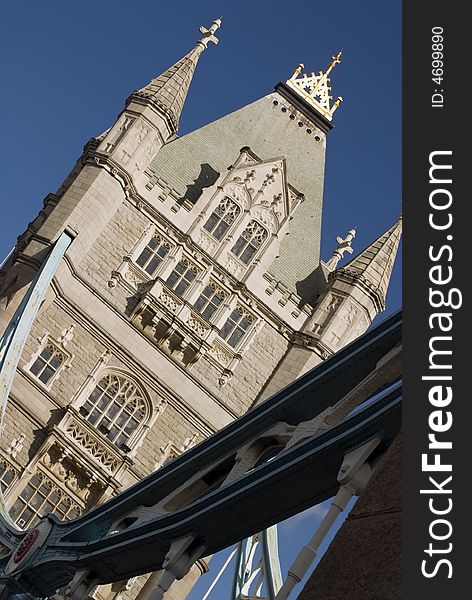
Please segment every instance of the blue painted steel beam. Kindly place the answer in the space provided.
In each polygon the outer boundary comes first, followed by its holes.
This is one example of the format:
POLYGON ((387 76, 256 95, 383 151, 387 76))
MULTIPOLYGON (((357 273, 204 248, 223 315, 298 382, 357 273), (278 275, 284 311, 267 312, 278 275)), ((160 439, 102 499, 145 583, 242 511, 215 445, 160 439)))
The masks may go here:
POLYGON ((35 554, 31 562, 14 574, 28 591, 36 593, 38 597, 50 595, 56 589, 67 583, 73 572, 82 569, 89 570, 98 583, 106 583, 161 569, 171 543, 190 535, 194 536, 196 545, 204 545, 208 554, 212 554, 232 544, 242 537, 247 537, 324 500, 335 494, 339 486, 337 474, 346 453, 376 436, 382 439, 378 452, 384 452, 401 428, 401 384, 397 383, 392 391, 384 393, 375 403, 329 430, 280 453, 273 460, 259 466, 232 483, 222 487, 172 513, 157 516, 151 520, 117 533, 82 542, 64 541, 68 525, 56 520, 48 540, 35 554))
MULTIPOLYGON (((92 570, 102 583, 120 580, 159 569, 172 542, 188 535, 196 536, 198 544, 204 544, 208 555, 256 533, 333 495, 339 486, 336 477, 345 453, 371 437, 381 435, 383 441, 377 451, 386 449, 400 427, 401 413, 400 408, 401 386, 397 384, 394 391, 383 395, 379 400, 328 431, 290 448, 231 483, 215 490, 174 512, 154 518, 113 535, 109 533, 113 524, 129 515, 140 506, 153 506, 191 478, 216 466, 220 470, 223 463, 230 469, 237 450, 266 432, 278 422, 283 421, 294 424, 313 418, 328 406, 333 405, 377 367, 377 362, 389 351, 401 342, 401 314, 397 313, 348 346, 343 350, 203 442, 126 491, 74 521, 62 522, 54 516, 47 517, 54 524, 46 542, 15 575, 25 587, 41 596, 68 582, 71 572, 81 567, 92 570), (307 481, 312 481, 314 486, 307 486, 307 481)), ((16 547, 26 534, 14 531, 4 524, 9 547, 16 547)), ((0 579, 2 570, 8 559, 0 559, 0 579)))
MULTIPOLYGON (((20 357, 35 318, 58 266, 73 238, 65 231, 56 242, 47 256, 14 314, 0 340, 0 438, 3 431, 3 423, 9 395, 20 357)), ((11 523, 8 516, 0 489, 0 513, 11 523)))

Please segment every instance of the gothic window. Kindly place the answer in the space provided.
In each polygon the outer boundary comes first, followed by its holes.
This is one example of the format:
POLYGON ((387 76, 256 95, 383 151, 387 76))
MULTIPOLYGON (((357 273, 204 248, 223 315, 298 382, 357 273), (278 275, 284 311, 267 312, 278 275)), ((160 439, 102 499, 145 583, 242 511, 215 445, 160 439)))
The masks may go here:
POLYGON ((240 213, 240 209, 238 205, 228 197, 224 197, 203 226, 216 240, 221 240, 232 224, 240 213))
POLYGON ((150 240, 146 246, 142 251, 136 260, 136 264, 139 266, 151 276, 153 276, 160 265, 170 250, 170 245, 157 234, 155 234, 150 240))
POLYGON ((196 301, 194 307, 206 320, 210 320, 213 315, 224 300, 226 295, 213 283, 211 281, 204 289, 196 301))
POLYGON ((248 264, 255 255, 267 237, 267 230, 255 221, 251 220, 246 228, 236 242, 231 250, 231 252, 237 256, 243 263, 248 264))
POLYGON ((16 472, 14 468, 4 459, 0 458, 0 481, 1 491, 4 492, 9 488, 16 478, 16 472))
POLYGON ((147 415, 146 402, 142 394, 134 384, 123 376, 112 373, 101 378, 80 409, 80 413, 105 436, 108 440, 121 449, 130 449, 129 440, 138 429, 143 425, 147 415))
POLYGON ((186 258, 181 259, 167 279, 167 285, 174 290, 177 295, 182 296, 196 277, 198 272, 195 266, 192 265, 186 258))
POLYGON ((56 345, 49 341, 48 341, 29 368, 31 373, 44 384, 48 384, 61 367, 66 362, 67 356, 56 345))
POLYGON ((62 519, 73 519, 79 517, 82 509, 61 489, 57 486, 45 475, 41 471, 37 471, 31 478, 23 490, 14 504, 10 512, 11 517, 21 528, 26 528, 32 525, 34 521, 52 512, 62 519))
POLYGON ((238 306, 232 311, 225 323, 222 327, 219 334, 221 338, 227 342, 231 347, 235 348, 248 330, 254 320, 252 316, 247 313, 242 307, 238 306))

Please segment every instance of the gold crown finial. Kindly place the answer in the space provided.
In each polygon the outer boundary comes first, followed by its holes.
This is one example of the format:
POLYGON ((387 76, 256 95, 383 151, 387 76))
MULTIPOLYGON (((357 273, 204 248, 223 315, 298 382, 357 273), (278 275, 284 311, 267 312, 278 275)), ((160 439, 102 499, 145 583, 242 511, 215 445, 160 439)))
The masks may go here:
POLYGON ((291 77, 286 83, 290 87, 299 95, 326 118, 331 121, 333 114, 343 100, 343 97, 338 97, 335 102, 331 105, 332 96, 330 95, 331 87, 329 86, 330 80, 329 76, 335 65, 341 63, 342 49, 338 54, 332 56, 332 61, 325 72, 320 71, 316 76, 314 72, 309 76, 305 74, 301 74, 304 66, 301 62, 291 77))

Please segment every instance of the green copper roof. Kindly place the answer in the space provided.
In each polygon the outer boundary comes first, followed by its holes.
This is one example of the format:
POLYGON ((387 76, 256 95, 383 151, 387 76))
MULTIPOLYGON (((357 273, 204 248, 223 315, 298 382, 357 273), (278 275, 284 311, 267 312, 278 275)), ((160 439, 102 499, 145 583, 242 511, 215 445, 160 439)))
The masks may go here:
MULTIPOLYGON (((150 169, 156 177, 162 179, 181 196, 196 201, 190 196, 197 180, 202 181, 202 175, 215 172, 222 173, 236 160, 242 147, 247 146, 263 160, 284 156, 287 162, 287 174, 289 183, 305 196, 305 201, 298 207, 290 224, 290 232, 282 242, 280 255, 270 267, 269 272, 308 302, 319 292, 318 275, 312 275, 319 265, 320 239, 325 153, 325 135, 297 114, 291 119, 291 109, 281 110, 288 103, 276 92, 267 96, 203 127, 167 143, 158 153, 151 163, 150 169)), ((214 183, 215 177, 204 186, 214 183)))

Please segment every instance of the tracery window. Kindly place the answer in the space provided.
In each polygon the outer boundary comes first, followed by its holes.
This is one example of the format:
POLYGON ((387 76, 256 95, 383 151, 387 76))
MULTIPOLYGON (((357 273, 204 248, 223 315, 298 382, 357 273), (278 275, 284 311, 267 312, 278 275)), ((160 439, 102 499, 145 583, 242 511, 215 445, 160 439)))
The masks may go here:
POLYGON ((187 260, 188 259, 183 258, 179 262, 169 276, 167 280, 167 285, 174 290, 177 295, 182 296, 196 277, 198 273, 198 269, 187 260))
POLYGON ((235 243, 231 250, 231 252, 237 256, 243 263, 248 264, 260 248, 267 237, 267 232, 265 228, 254 220, 251 220, 244 231, 235 243))
POLYGON ((203 226, 214 238, 220 241, 238 216, 240 212, 240 208, 234 201, 227 197, 225 197, 220 202, 203 226))
POLYGON ((164 259, 169 252, 171 248, 170 244, 163 240, 160 235, 156 233, 149 241, 136 260, 136 264, 139 266, 151 276, 153 276, 164 259))
POLYGON ((219 334, 221 338, 227 342, 232 348, 236 347, 254 321, 253 317, 246 312, 239 304, 232 312, 225 323, 222 327, 219 334))
POLYGON ((34 522, 52 512, 62 519, 74 519, 81 515, 81 509, 61 488, 57 486, 44 474, 38 470, 30 479, 14 504, 10 512, 10 516, 20 527, 25 528, 31 526, 34 522))
POLYGON ((67 358, 63 351, 59 349, 56 345, 49 341, 40 352, 37 357, 29 368, 31 373, 44 384, 48 384, 61 367, 66 361, 67 358))
POLYGON ((124 449, 129 448, 128 441, 144 422, 147 416, 146 401, 136 385, 124 377, 114 373, 110 373, 101 378, 80 409, 80 413, 110 441, 118 447, 124 449))
POLYGON ((2 492, 5 492, 15 480, 17 476, 16 470, 4 459, 0 459, 0 483, 2 492))
POLYGON ((226 296, 214 283, 210 282, 204 289, 196 301, 194 307, 206 320, 210 320, 213 315, 224 300, 226 296))

